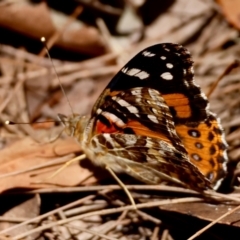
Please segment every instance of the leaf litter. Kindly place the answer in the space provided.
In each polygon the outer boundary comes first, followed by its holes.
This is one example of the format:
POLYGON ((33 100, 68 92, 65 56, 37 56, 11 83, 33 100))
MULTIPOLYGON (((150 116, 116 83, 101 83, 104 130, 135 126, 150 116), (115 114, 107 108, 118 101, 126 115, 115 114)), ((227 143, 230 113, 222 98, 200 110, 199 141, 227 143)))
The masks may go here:
MULTIPOLYGON (((221 119, 229 146, 230 169, 229 180, 225 183, 228 194, 219 195, 212 193, 211 197, 205 198, 192 191, 167 185, 153 186, 143 185, 126 176, 119 176, 126 184, 139 207, 138 211, 133 211, 125 194, 110 176, 103 170, 91 165, 86 161, 73 163, 52 178, 48 178, 66 162, 81 153, 79 145, 72 139, 62 135, 54 142, 50 140, 59 135, 62 130, 56 117, 58 113, 70 114, 70 110, 62 93, 51 63, 48 59, 27 51, 23 48, 2 44, 0 51, 1 74, 0 79, 0 100, 1 122, 8 120, 19 122, 33 122, 33 124, 8 126, 1 124, 0 135, 0 190, 4 199, 12 199, 17 196, 15 205, 8 209, 2 208, 2 223, 15 222, 12 226, 1 226, 1 236, 9 235, 14 239, 26 238, 33 239, 40 235, 50 240, 55 236, 60 236, 64 239, 72 238, 81 239, 181 239, 186 239, 206 225, 238 206, 239 198, 238 164, 240 156, 240 124, 239 117, 240 101, 239 97, 240 81, 240 68, 235 68, 219 82, 210 97, 211 108, 221 119), (34 215, 21 215, 15 212, 15 207, 27 214, 28 208, 16 201, 23 196, 32 196, 30 200, 35 206, 34 215), (48 121, 54 119, 55 123, 34 124, 34 122, 48 121), (52 204, 56 207, 50 209, 45 207, 52 204), (12 216, 5 215, 12 211, 12 216), (186 224, 192 227, 186 228, 186 224)), ((52 45, 72 51, 68 44, 63 44, 62 38, 69 36, 68 42, 74 46, 74 51, 91 57, 87 60, 73 62, 69 60, 53 58, 54 66, 75 111, 80 114, 89 113, 93 104, 108 82, 124 63, 141 49, 155 43, 169 41, 183 44, 190 50, 195 64, 195 79, 206 94, 229 64, 239 59, 238 25, 227 17, 233 26, 227 24, 225 17, 230 10, 224 1, 219 1, 221 8, 213 1, 203 1, 197 0, 193 3, 185 0, 179 0, 167 6, 165 10, 153 19, 143 9, 148 6, 147 0, 140 4, 133 0, 123 4, 132 10, 122 11, 120 7, 103 4, 98 1, 86 4, 82 2, 83 12, 78 14, 81 20, 77 20, 75 15, 61 17, 62 13, 57 17, 67 24, 63 27, 57 23, 58 34, 52 45), (84 10, 88 13, 94 10, 99 14, 98 18, 103 18, 111 31, 111 24, 104 19, 106 13, 111 20, 129 13, 133 23, 131 27, 127 20, 119 21, 118 31, 128 30, 128 34, 120 37, 107 31, 101 23, 90 27, 84 21, 84 10), (85 25, 84 32, 77 40, 81 44, 92 44, 92 49, 83 51, 82 46, 74 45, 76 38, 74 34, 69 34, 70 26, 78 21, 85 25), (220 8, 224 9, 223 16, 220 8), (124 28, 127 21, 129 26, 124 28)), ((219 239, 229 239, 229 230, 234 237, 239 233, 239 209, 230 215, 220 220, 218 224, 202 234, 198 239, 219 239)), ((41 38, 41 33, 32 20, 33 13, 29 13, 26 19, 33 32, 32 38, 41 38)), ((50 6, 38 6, 41 16, 47 16, 45 20, 52 21, 48 11, 50 6)), ((12 18, 13 22, 23 29, 21 34, 26 34, 26 22, 12 18)), ((2 20, 6 27, 18 31, 17 27, 13 28, 7 18, 2 20)), ((10 8, 18 7, 18 3, 10 4, 10 8)), ((45 37, 54 35, 54 28, 45 37)), ((0 5, 0 12, 7 9, 7 3, 2 10, 0 5)), ((28 5, 27 12, 32 7, 28 5)))

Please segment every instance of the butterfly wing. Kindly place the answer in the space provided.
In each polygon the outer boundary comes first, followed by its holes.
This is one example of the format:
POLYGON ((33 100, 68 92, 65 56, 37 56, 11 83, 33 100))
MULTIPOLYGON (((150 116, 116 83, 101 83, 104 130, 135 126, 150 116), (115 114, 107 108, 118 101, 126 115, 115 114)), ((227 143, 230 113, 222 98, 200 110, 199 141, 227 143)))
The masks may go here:
MULTIPOLYGON (((183 162, 188 162, 188 168, 192 169, 191 173, 182 168, 185 175, 190 174, 196 174, 196 167, 203 183, 207 178, 211 182, 213 187, 216 188, 226 172, 226 164, 227 160, 226 151, 226 145, 221 127, 219 121, 208 109, 208 102, 205 96, 194 82, 192 62, 190 54, 186 49, 177 44, 166 43, 152 46, 140 52, 122 68, 117 75, 113 78, 97 101, 92 112, 92 118, 94 122, 91 131, 91 136, 95 136, 107 133, 112 135, 121 133, 147 137, 151 138, 153 142, 159 141, 163 141, 172 146, 178 152, 187 156, 179 160, 183 162)), ((179 174, 182 166, 171 162, 171 156, 163 163, 158 165, 162 168, 169 169, 172 163, 177 169, 174 174, 179 174)), ((142 162, 140 158, 138 162, 142 162)))
POLYGON ((95 162, 107 165, 116 172, 124 172, 141 181, 150 184, 158 184, 164 180, 176 183, 183 186, 200 191, 210 187, 210 183, 198 170, 191 162, 189 162, 188 156, 182 153, 166 141, 155 138, 132 134, 116 133, 113 134, 107 133, 95 135, 91 140, 90 148, 95 151, 95 162))

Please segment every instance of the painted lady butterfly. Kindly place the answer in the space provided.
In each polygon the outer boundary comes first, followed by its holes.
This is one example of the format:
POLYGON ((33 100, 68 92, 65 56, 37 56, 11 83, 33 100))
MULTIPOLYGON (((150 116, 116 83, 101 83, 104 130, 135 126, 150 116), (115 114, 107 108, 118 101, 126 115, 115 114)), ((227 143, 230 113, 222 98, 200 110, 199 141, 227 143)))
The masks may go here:
POLYGON ((66 128, 67 133, 77 139, 88 158, 98 165, 108 166, 115 172, 124 172, 145 183, 152 184, 157 184, 164 180, 171 181, 194 190, 201 191, 208 188, 217 189, 226 173, 227 156, 226 151, 227 146, 220 122, 214 114, 210 112, 208 100, 199 87, 194 82, 193 64, 189 51, 178 44, 166 43, 152 46, 140 52, 123 67, 110 82, 98 99, 94 106, 90 117, 75 115, 69 117, 59 115, 66 128))

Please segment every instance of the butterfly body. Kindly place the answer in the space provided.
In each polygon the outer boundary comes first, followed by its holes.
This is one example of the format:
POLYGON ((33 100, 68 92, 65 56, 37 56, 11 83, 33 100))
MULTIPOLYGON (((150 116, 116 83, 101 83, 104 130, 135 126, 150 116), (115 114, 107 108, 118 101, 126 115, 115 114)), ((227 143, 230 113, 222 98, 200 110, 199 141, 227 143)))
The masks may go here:
POLYGON ((67 118, 62 115, 60 117, 71 135, 77 138, 88 158, 98 165, 110 167, 114 172, 124 172, 143 182, 150 184, 158 184, 164 180, 171 181, 186 187, 200 191, 209 188, 217 189, 226 173, 226 164, 227 160, 226 151, 227 146, 219 120, 209 111, 207 99, 193 80, 192 60, 188 51, 178 44, 166 43, 152 46, 140 52, 122 68, 110 82, 98 99, 94 106, 90 117, 81 117, 77 115, 67 118))

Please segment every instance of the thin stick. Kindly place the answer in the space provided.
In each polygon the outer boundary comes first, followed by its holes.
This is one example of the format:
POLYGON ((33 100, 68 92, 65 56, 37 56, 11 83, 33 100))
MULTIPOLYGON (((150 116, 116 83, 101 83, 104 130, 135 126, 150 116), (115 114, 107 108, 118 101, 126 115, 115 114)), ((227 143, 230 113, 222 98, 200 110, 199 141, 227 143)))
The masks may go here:
POLYGON ((213 84, 206 95, 207 95, 208 99, 212 93, 215 89, 224 76, 228 75, 233 69, 239 66, 239 62, 238 60, 234 60, 224 71, 213 84))
POLYGON ((112 51, 110 52, 114 52, 114 51, 111 40, 111 35, 103 19, 101 18, 97 18, 96 21, 96 23, 102 34, 104 40, 105 40, 104 42, 106 43, 108 50, 112 51))
POLYGON ((238 206, 230 211, 229 211, 214 221, 209 224, 208 225, 197 232, 189 238, 186 240, 192 240, 199 236, 200 235, 208 229, 214 225, 227 216, 240 209, 240 205, 238 206))
MULTIPOLYGON (((145 190, 149 191, 153 190, 158 191, 164 191, 178 193, 184 193, 193 194, 196 196, 202 196, 201 194, 192 190, 188 189, 184 189, 184 188, 165 185, 126 185, 124 186, 128 189, 135 190, 145 190)), ((41 189, 31 190, 23 192, 21 189, 21 193, 28 194, 42 193, 63 192, 86 192, 99 191, 107 188, 105 187, 107 186, 80 186, 82 187, 55 188, 41 189)), ((240 197, 235 196, 234 194, 229 194, 231 195, 217 193, 212 191, 212 192, 207 191, 206 193, 208 197, 210 197, 213 199, 220 201, 232 201, 236 203, 240 203, 240 197)), ((118 190, 122 187, 118 185, 108 185, 108 189, 113 190, 118 190)), ((13 192, 3 193, 9 195, 12 194, 17 194, 20 192, 14 191, 16 192, 13 192)))
MULTIPOLYGON (((71 187, 63 187, 39 189, 25 191, 21 190, 21 195, 22 194, 33 194, 37 193, 39 194, 43 193, 64 192, 86 192, 99 191, 107 188, 105 187, 107 186, 96 185, 98 186, 91 186, 71 187)), ((163 185, 125 185, 128 189, 135 190, 145 190, 149 191, 153 190, 160 191, 165 191, 169 192, 182 193, 193 194, 196 196, 202 196, 198 193, 193 191, 194 190, 184 189, 180 187, 176 187, 163 185)), ((115 185, 108 185, 108 189, 113 190, 118 190, 122 188, 117 184, 115 185)), ((12 191, 10 192, 6 192, 3 194, 8 195, 15 195, 20 193, 19 191, 12 191)), ((234 197, 235 201, 240 203, 240 198, 234 197)), ((229 200, 228 197, 227 200, 229 200)))
POLYGON ((153 233, 151 237, 151 240, 157 240, 159 235, 160 229, 159 225, 158 227, 157 225, 154 229, 153 233))
POLYGON ((128 197, 134 209, 137 210, 137 208, 134 200, 131 194, 125 185, 117 176, 109 166, 106 166, 106 168, 109 172, 114 178, 122 188, 124 190, 128 197))
POLYGON ((122 9, 110 6, 111 5, 104 4, 99 1, 92 1, 80 0, 75 1, 77 2, 83 5, 83 6, 87 6, 89 7, 105 13, 118 16, 122 15, 122 11, 123 11, 122 9))

